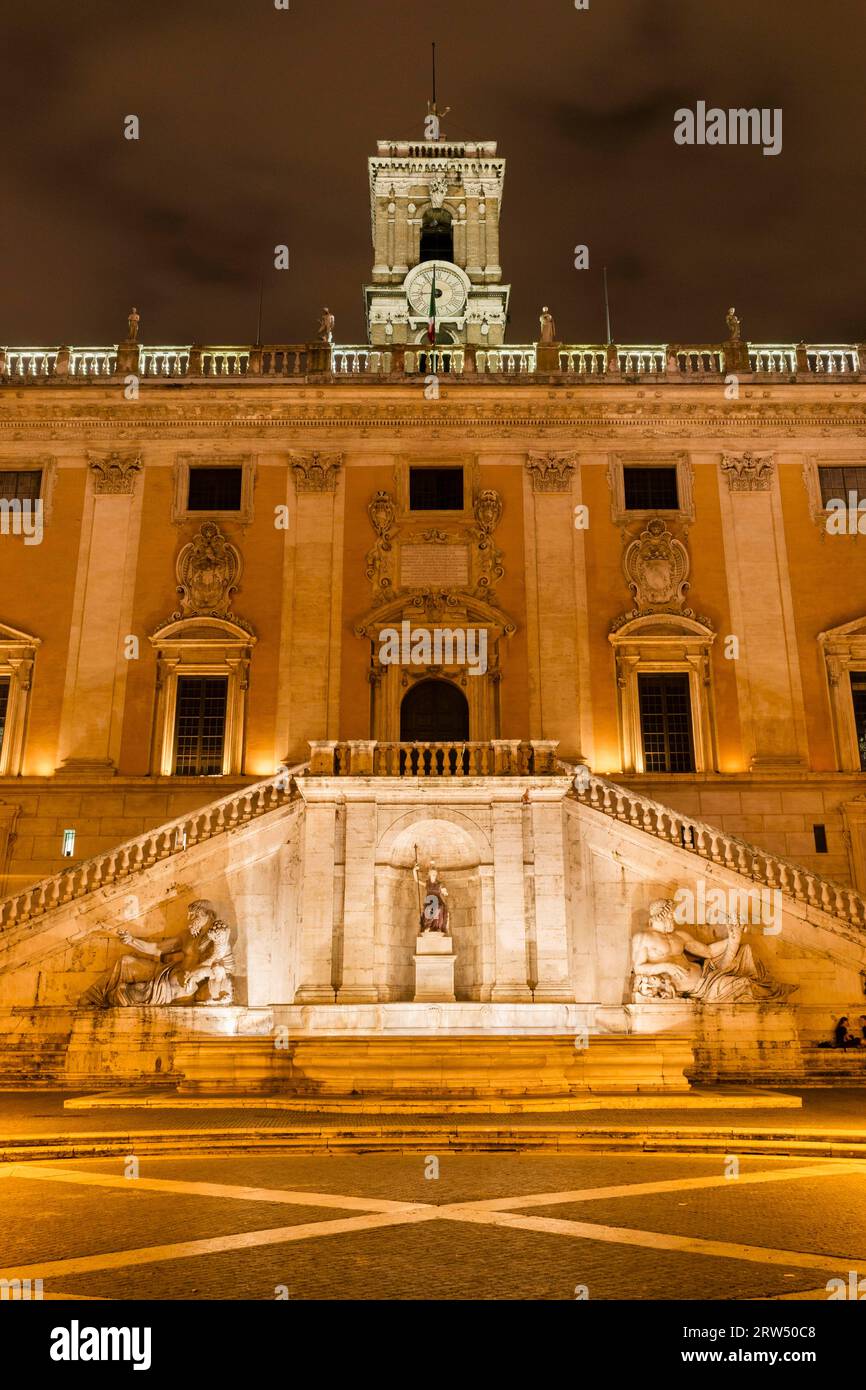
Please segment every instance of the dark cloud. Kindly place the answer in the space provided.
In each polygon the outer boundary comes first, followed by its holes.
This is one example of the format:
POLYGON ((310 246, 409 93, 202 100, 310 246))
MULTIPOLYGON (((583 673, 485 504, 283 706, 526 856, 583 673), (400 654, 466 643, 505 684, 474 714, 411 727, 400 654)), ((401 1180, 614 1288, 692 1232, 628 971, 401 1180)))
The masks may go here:
POLYGON ((445 130, 455 137, 495 138, 508 161, 502 229, 504 274, 512 286, 512 340, 533 338, 541 302, 553 305, 561 332, 576 342, 602 334, 601 265, 609 265, 616 336, 632 342, 718 338, 727 305, 735 301, 750 335, 767 339, 863 340, 864 152, 862 142, 864 7, 849 0, 769 0, 685 6, 675 0, 590 0, 590 10, 576 12, 570 0, 442 0, 432 9, 400 0, 291 0, 291 11, 276 11, 270 0, 154 0, 146 6, 46 0, 6 11, 0 114, 7 137, 0 148, 0 254, 6 273, 0 309, 0 342, 99 342, 117 338, 133 299, 141 308, 143 337, 151 342, 248 340, 255 327, 259 280, 263 275, 265 336, 297 341, 313 332, 322 302, 334 307, 342 342, 363 335, 361 288, 371 264, 366 160, 378 138, 420 135, 429 85, 429 42, 440 41, 440 95, 452 108, 445 130), (701 99, 724 106, 782 106, 784 154, 770 160, 754 149, 684 149, 673 145, 673 111, 701 99), (141 116, 141 141, 123 141, 122 120, 129 112, 141 116), (275 244, 289 245, 292 270, 271 269, 275 244), (573 270, 573 246, 590 245, 591 271, 573 270))

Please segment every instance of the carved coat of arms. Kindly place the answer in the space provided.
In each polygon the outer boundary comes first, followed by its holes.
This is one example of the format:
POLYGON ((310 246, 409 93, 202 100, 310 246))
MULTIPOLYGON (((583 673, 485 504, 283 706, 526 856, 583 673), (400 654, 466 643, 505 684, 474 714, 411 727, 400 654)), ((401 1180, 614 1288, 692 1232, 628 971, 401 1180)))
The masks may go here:
POLYGON ((668 529, 664 521, 657 517, 650 520, 644 530, 627 548, 623 562, 626 578, 639 610, 682 607, 688 588, 689 557, 685 546, 668 529))
POLYGON ((204 522, 195 538, 182 548, 177 563, 178 591, 182 605, 175 618, 204 614, 225 616, 237 591, 241 568, 240 554, 226 539, 215 522, 204 522))

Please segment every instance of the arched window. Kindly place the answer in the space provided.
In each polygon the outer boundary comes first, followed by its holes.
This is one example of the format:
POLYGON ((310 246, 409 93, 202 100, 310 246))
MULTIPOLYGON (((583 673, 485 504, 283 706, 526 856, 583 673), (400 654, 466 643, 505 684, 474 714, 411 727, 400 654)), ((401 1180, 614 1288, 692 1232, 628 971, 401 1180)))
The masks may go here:
POLYGON ((453 232, 451 215, 446 209, 430 209, 424 212, 421 229, 419 262, 434 260, 453 261, 453 232))

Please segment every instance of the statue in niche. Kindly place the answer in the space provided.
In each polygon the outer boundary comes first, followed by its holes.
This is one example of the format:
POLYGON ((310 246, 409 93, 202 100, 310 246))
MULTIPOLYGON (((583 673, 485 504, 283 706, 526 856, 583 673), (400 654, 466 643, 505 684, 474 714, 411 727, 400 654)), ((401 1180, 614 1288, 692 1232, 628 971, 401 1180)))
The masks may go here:
POLYGON ((688 999, 705 1003, 782 1002, 795 987, 774 982, 760 961, 755 959, 750 946, 742 943, 743 923, 729 920, 725 925, 726 938, 706 943, 700 942, 675 922, 673 900, 652 901, 649 908, 649 929, 638 933, 632 938, 633 1001, 688 999))
POLYGON ((230 944, 230 928, 218 918, 214 906, 206 900, 198 900, 188 905, 186 926, 180 934, 157 941, 137 939, 125 929, 117 929, 118 937, 137 954, 123 954, 106 978, 88 989, 81 1000, 82 1005, 99 1008, 172 1005, 179 1002, 192 1003, 200 985, 207 983, 209 1004, 230 1004, 233 998, 232 975, 235 967, 230 944))
POLYGON ((447 903, 448 891, 439 881, 436 865, 431 860, 424 877, 424 897, 422 903, 422 870, 418 858, 418 849, 415 845, 415 863, 413 869, 413 877, 418 887, 419 917, 419 930, 420 934, 430 931, 448 935, 449 912, 447 903))

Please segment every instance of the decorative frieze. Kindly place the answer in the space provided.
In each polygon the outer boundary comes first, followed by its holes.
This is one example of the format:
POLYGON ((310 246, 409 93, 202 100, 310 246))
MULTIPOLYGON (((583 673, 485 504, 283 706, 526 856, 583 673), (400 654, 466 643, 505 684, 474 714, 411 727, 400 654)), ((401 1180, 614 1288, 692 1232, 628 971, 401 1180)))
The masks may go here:
POLYGON ((87 454, 89 468, 93 477, 94 492, 98 495, 130 495, 134 493, 136 476, 142 469, 141 457, 139 453, 121 454, 115 451, 105 455, 87 454))
POLYGON ((529 453, 526 465, 527 470, 530 475, 534 492, 568 492, 571 484, 571 478, 576 466, 574 453, 549 451, 545 453, 529 453))
POLYGON ((729 491, 766 491, 770 489, 775 468, 773 455, 756 456, 748 451, 741 455, 723 455, 721 463, 722 472, 727 478, 729 491))

